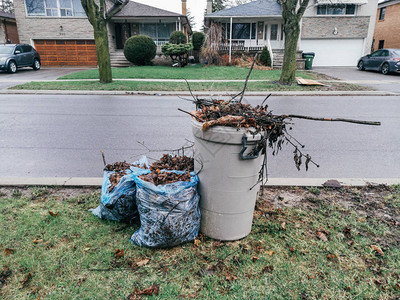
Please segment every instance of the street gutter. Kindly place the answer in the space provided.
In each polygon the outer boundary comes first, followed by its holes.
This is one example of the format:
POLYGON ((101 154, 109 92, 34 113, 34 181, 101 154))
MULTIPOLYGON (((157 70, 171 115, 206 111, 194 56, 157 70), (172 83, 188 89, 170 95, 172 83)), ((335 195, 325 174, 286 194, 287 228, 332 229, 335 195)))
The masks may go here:
MULTIPOLYGON (((71 90, 13 90, 6 89, 0 90, 0 94, 16 94, 39 95, 123 95, 127 96, 134 95, 179 96, 191 96, 190 91, 103 91, 71 90)), ((400 96, 400 93, 381 91, 246 91, 246 96, 266 96, 270 94, 273 96, 400 96)), ((240 91, 216 91, 212 92, 206 91, 194 91, 192 95, 201 96, 224 96, 237 95, 240 91)))

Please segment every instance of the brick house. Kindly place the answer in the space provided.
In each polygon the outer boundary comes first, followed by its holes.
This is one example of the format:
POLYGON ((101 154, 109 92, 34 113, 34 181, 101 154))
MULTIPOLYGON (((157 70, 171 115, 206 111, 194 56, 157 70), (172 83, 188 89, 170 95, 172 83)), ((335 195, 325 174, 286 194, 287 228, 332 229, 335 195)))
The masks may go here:
POLYGON ((374 38, 373 49, 392 48, 396 48, 400 49, 400 0, 386 0, 386 1, 379 3, 376 18, 376 22, 374 34, 374 38))
POLYGON ((14 14, 1 11, 0 12, 0 43, 19 43, 19 39, 17 27, 15 18, 14 14))
MULTIPOLYGON (((313 66, 356 66, 359 57, 369 52, 372 44, 376 10, 378 0, 311 0, 302 18, 300 38, 298 45, 299 51, 315 53, 313 66)), ((207 0, 207 14, 205 18, 206 26, 212 22, 220 23, 226 35, 226 42, 224 46, 228 48, 247 50, 261 49, 265 46, 272 48, 274 65, 279 66, 284 46, 283 20, 280 4, 275 0, 259 0, 216 12, 211 14, 212 0, 207 0)))
MULTIPOLYGON (((97 66, 97 58, 92 25, 89 22, 79 0, 14 0, 14 8, 20 36, 20 42, 30 44, 35 47, 41 56, 43 66, 97 66)), ((107 23, 108 30, 110 53, 112 66, 129 65, 123 55, 122 50, 125 40, 133 35, 142 34, 150 35, 160 50, 161 45, 167 41, 172 31, 180 30, 188 35, 192 33, 186 14, 186 0, 182 0, 182 7, 184 14, 175 13, 131 1, 107 23)), ((114 3, 106 0, 106 7, 112 7, 114 3)))

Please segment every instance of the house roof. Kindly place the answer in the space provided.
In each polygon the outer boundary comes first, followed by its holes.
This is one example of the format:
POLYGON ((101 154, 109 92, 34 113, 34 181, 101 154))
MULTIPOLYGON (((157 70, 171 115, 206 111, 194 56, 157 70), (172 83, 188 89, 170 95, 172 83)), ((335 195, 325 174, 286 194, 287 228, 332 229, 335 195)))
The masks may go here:
POLYGON ((400 3, 400 1, 398 0, 388 0, 384 1, 378 3, 378 8, 386 7, 387 6, 394 5, 400 3))
POLYGON ((15 15, 14 14, 2 11, 0 11, 0 18, 4 18, 15 19, 15 15))
POLYGON ((129 3, 125 6, 124 6, 122 10, 115 15, 114 17, 186 17, 184 15, 157 8, 155 7, 139 3, 133 1, 129 1, 129 3))
POLYGON ((277 0, 258 0, 234 7, 215 12, 211 14, 208 14, 204 17, 208 18, 219 17, 246 17, 269 16, 278 16, 282 15, 281 7, 277 0))
POLYGON ((318 5, 335 4, 352 4, 361 5, 366 4, 369 2, 366 0, 316 0, 316 2, 318 5))

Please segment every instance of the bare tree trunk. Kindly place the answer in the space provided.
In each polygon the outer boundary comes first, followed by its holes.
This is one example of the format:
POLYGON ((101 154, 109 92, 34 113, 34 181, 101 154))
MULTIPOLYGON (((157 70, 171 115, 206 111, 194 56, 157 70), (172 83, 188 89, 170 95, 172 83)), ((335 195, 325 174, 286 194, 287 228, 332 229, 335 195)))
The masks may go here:
POLYGON ((99 72, 99 77, 100 83, 112 83, 112 74, 110 58, 108 37, 107 22, 109 20, 125 6, 130 0, 126 0, 121 3, 118 0, 115 4, 106 14, 105 9, 105 0, 81 0, 82 7, 83 7, 90 23, 93 26, 99 72), (95 2, 98 1, 98 4, 95 2))
POLYGON ((296 60, 297 45, 300 33, 300 22, 303 15, 308 5, 309 0, 278 0, 281 5, 284 24, 285 42, 284 57, 281 76, 279 81, 284 84, 291 84, 295 80, 296 60))
POLYGON ((279 80, 281 83, 288 84, 292 83, 295 79, 296 61, 297 46, 300 32, 300 27, 298 22, 287 22, 291 20, 287 20, 284 25, 285 31, 285 40, 284 53, 284 57, 281 76, 279 80))
POLYGON ((94 36, 95 40, 97 57, 99 72, 99 77, 100 83, 112 83, 112 74, 110 57, 109 48, 108 33, 105 20, 98 20, 97 25, 94 31, 94 36))

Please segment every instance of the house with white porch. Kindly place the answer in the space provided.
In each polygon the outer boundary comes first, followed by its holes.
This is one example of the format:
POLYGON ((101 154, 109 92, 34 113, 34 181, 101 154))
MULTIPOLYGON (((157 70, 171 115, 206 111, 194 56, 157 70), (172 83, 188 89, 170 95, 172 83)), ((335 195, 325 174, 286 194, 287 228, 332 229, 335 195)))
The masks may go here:
MULTIPOLYGON (((315 52, 314 66, 355 66, 359 57, 369 53, 371 47, 375 22, 375 17, 378 0, 311 0, 301 21, 301 32, 298 44, 298 59, 302 52, 315 52)), ((207 13, 205 17, 205 24, 206 28, 211 22, 219 24, 223 29, 225 40, 221 45, 221 49, 229 52, 236 51, 253 51, 260 50, 266 45, 273 53, 274 66, 279 67, 282 59, 285 40, 281 7, 277 0, 259 0, 234 7, 211 13, 212 0, 207 0, 207 13)))

